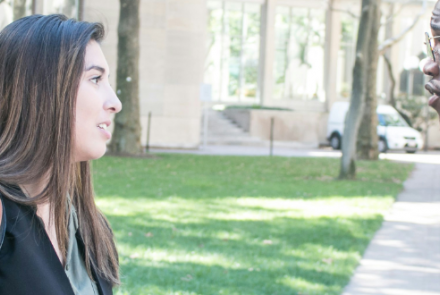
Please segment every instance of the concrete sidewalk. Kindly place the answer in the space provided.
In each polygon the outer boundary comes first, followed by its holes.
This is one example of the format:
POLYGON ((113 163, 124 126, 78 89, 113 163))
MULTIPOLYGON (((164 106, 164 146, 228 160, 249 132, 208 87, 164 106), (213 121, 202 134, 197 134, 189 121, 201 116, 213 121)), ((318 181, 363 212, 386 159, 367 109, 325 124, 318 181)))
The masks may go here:
MULTIPOLYGON (((171 153, 184 154, 207 155, 220 155, 249 156, 269 156, 270 152, 269 146, 252 146, 230 145, 208 145, 208 146, 195 149, 164 149, 152 148, 149 150, 153 153, 171 153)), ((273 156, 296 157, 316 157, 337 158, 341 157, 341 152, 333 150, 329 147, 317 148, 306 148, 278 145, 273 148, 273 156)), ((395 161, 419 163, 433 163, 440 164, 440 151, 419 151, 415 154, 407 154, 403 151, 390 151, 390 152, 380 154, 380 158, 395 161)))
MULTIPOLYGON (((172 153, 185 154, 208 155, 220 155, 249 156, 270 156, 270 150, 269 146, 252 146, 230 145, 209 145, 198 149, 161 149, 153 148, 149 150, 154 153, 172 153)), ((298 157, 326 157, 337 158, 341 156, 341 152, 332 150, 331 148, 297 148, 282 146, 275 146, 273 149, 273 156, 298 157)))
POLYGON ((410 178, 405 183, 405 189, 398 197, 397 202, 393 205, 382 226, 369 245, 360 264, 350 282, 343 293, 345 295, 440 295, 440 165, 418 163, 410 178))

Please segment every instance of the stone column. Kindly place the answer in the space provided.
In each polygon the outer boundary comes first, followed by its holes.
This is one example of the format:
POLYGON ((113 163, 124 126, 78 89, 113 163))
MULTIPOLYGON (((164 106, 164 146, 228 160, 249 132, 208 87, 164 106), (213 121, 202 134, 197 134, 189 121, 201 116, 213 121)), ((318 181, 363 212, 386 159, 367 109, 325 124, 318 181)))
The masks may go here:
MULTIPOLYGON (((146 133, 148 113, 152 112, 150 144, 154 147, 197 148, 200 142, 201 109, 199 100, 200 86, 203 81, 203 73, 206 50, 207 13, 206 0, 143 0, 141 4, 140 55, 140 106, 142 130, 142 143, 146 144, 146 133)), ((102 45, 103 50, 111 68, 113 82, 115 77, 117 49, 117 26, 119 14, 119 0, 84 0, 85 12, 85 20, 94 21, 101 21, 107 26, 107 36, 102 45)))
POLYGON ((326 14, 326 27, 325 50, 325 59, 324 84, 326 95, 326 102, 325 104, 327 113, 329 111, 334 101, 338 100, 337 87, 336 89, 337 82, 338 72, 337 74, 338 66, 338 54, 340 46, 341 31, 340 12, 331 10, 335 1, 331 0, 329 4, 329 8, 326 14))
POLYGON ((32 5, 32 14, 41 14, 43 13, 44 5, 44 0, 33 0, 32 5))
POLYGON ((262 7, 262 16, 261 35, 260 58, 260 77, 259 81, 260 85, 260 99, 261 105, 265 105, 267 102, 272 100, 273 82, 273 69, 275 50, 275 20, 277 0, 267 0, 265 4, 262 7))
MULTIPOLYGON (((200 92, 200 86, 203 81, 204 64, 206 53, 207 9, 205 0, 169 0, 160 2, 154 1, 143 1, 141 24, 142 22, 141 35, 141 81, 145 81, 141 86, 141 108, 142 124, 146 129, 148 112, 152 112, 151 142, 153 146, 188 148, 197 148, 200 142, 201 104, 199 100, 200 92)), ((143 140, 146 140, 146 130, 143 134, 143 140)))

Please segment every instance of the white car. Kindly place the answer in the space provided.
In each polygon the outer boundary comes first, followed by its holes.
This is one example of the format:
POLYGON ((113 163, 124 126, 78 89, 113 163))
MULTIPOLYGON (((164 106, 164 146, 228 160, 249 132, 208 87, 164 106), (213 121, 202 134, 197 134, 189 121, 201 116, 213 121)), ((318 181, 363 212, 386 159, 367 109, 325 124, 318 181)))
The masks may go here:
MULTIPOLYGON (((404 150, 409 153, 414 153, 423 147, 423 139, 420 132, 410 127, 393 106, 385 105, 379 105, 376 110, 379 124, 377 130, 379 137, 378 147, 380 152, 385 152, 389 149, 394 150, 404 150)), ((343 136, 344 125, 346 116, 349 106, 349 102, 335 102, 332 107, 329 115, 327 133, 327 137, 333 149, 340 149, 343 136)))

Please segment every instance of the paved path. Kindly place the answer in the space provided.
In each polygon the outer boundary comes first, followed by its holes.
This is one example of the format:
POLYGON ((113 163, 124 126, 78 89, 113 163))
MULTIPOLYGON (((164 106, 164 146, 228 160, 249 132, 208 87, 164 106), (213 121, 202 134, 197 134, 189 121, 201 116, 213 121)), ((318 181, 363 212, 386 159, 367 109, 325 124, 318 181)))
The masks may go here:
MULTIPOLYGON (((191 150, 192 149, 151 149, 151 152, 156 153, 172 153, 183 154, 206 155, 237 156, 269 156, 270 152, 269 147, 259 146, 244 146, 236 145, 238 146, 228 145, 209 145, 209 146, 191 150)), ((296 157, 326 157, 337 158, 341 156, 341 151, 335 151, 329 148, 321 149, 316 148, 312 149, 300 149, 284 147, 275 147, 273 150, 273 156, 296 157)))
MULTIPOLYGON (((270 152, 269 146, 243 146, 238 145, 234 146, 230 145, 210 145, 197 149, 151 149, 151 152, 156 153, 178 153, 204 155, 228 155, 251 156, 268 156, 270 152)), ((329 147, 321 148, 310 148, 290 146, 284 146, 280 143, 276 144, 273 149, 273 156, 300 157, 324 157, 337 158, 341 157, 341 152, 333 150, 329 147)), ((393 151, 388 153, 380 155, 381 159, 387 159, 397 161, 420 163, 431 163, 440 164, 440 151, 432 151, 426 152, 420 151, 415 154, 407 154, 401 151, 393 151)))
POLYGON ((440 164, 426 164, 418 163, 412 175, 405 183, 405 188, 388 214, 381 228, 375 235, 349 284, 342 295, 440 295, 440 164))
MULTIPOLYGON (((229 145, 210 145, 205 147, 201 147, 198 149, 151 149, 151 152, 170 153, 199 154, 197 155, 228 155, 251 156, 269 156, 270 152, 270 148, 267 146, 245 146, 235 145, 237 146, 229 145)), ((273 156, 300 157, 341 157, 341 151, 335 151, 330 148, 318 149, 319 148, 303 149, 276 146, 273 150, 273 156)))

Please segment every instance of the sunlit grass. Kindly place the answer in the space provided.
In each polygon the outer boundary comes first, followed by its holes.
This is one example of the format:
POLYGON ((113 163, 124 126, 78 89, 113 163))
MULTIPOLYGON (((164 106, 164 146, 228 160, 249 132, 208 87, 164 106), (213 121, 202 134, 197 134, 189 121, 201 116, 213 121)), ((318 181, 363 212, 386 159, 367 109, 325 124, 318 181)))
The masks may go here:
POLYGON ((97 203, 109 219, 114 230, 120 256, 122 284, 115 294, 187 295, 232 294, 242 295, 253 294, 320 294, 340 294, 383 218, 412 168, 408 165, 386 162, 359 162, 359 181, 336 181, 340 161, 333 159, 319 159, 251 157, 224 157, 163 154, 156 159, 113 158, 106 157, 94 163, 97 203))

